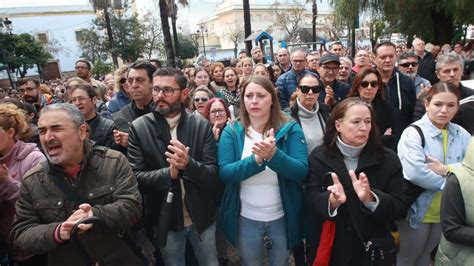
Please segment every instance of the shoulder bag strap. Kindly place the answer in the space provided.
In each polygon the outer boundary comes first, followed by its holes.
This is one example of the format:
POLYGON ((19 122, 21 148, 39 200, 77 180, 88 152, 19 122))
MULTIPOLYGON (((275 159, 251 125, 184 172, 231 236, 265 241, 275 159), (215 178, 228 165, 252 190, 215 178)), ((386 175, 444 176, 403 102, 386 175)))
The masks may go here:
POLYGON ((409 126, 412 127, 419 133, 421 140, 421 144, 424 149, 425 146, 425 141, 424 134, 422 130, 418 125, 412 124, 409 126))

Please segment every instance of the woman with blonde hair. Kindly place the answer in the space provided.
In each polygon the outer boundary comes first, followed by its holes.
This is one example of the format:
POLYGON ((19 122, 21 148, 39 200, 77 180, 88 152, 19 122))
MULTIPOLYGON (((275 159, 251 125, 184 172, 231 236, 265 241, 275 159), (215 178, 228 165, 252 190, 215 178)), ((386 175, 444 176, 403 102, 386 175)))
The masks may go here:
POLYGON ((131 102, 129 90, 129 85, 127 81, 127 75, 129 70, 128 66, 123 66, 114 72, 114 79, 115 83, 114 88, 115 94, 112 99, 108 103, 108 110, 112 113, 118 112, 123 107, 131 102))

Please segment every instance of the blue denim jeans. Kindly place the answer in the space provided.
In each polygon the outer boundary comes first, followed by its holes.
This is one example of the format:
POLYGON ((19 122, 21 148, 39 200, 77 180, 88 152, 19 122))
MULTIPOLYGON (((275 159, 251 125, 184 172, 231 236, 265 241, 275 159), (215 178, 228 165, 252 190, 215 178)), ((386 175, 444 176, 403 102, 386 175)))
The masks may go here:
POLYGON ((247 265, 252 266, 259 265, 263 265, 265 253, 268 255, 269 265, 272 266, 289 265, 289 258, 290 252, 287 248, 286 230, 285 217, 273 221, 267 222, 256 221, 240 216, 238 228, 238 246, 241 253, 242 261, 242 265, 247 265))
POLYGON ((167 242, 165 247, 160 249, 165 266, 186 266, 185 257, 186 238, 189 240, 194 250, 194 252, 200 265, 218 266, 215 237, 216 225, 214 223, 199 236, 193 224, 180 232, 168 231, 167 242))

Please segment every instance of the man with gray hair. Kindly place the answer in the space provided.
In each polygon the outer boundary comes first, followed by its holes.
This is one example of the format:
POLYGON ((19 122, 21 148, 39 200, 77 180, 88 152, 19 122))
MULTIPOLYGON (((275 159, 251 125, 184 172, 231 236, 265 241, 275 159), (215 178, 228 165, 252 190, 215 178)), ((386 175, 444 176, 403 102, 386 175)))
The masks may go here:
POLYGON ((352 84, 352 81, 355 75, 351 70, 352 70, 353 64, 351 59, 347 57, 341 57, 339 58, 340 62, 339 71, 337 76, 337 80, 343 82, 344 82, 350 85, 352 84))
POLYGON ((418 57, 418 63, 419 65, 417 73, 422 77, 430 81, 431 84, 434 84, 438 82, 438 79, 435 74, 435 60, 432 54, 425 50, 425 42, 419 38, 415 38, 412 43, 413 44, 414 52, 418 57))
POLYGON ((421 93, 427 91, 431 88, 431 84, 428 80, 421 77, 418 73, 418 56, 411 52, 403 52, 398 56, 397 61, 398 67, 401 72, 409 77, 414 81, 416 91, 417 99, 421 93))
POLYGON ((82 114, 76 106, 66 103, 47 105, 42 111, 38 123, 40 141, 48 161, 33 168, 23 177, 19 199, 16 205, 16 214, 13 225, 12 234, 14 244, 23 254, 35 254, 48 253, 48 265, 84 265, 97 263, 107 265, 139 265, 142 259, 118 236, 138 222, 142 215, 141 198, 136 180, 125 156, 118 152, 99 146, 94 146, 87 138, 87 125, 82 114), (92 216, 102 220, 104 224, 81 224, 79 221, 92 216), (76 224, 79 232, 78 241, 70 241, 73 228, 76 224), (90 262, 83 254, 89 254, 90 262))
POLYGON ((305 50, 299 49, 291 53, 291 62, 292 66, 291 70, 287 72, 280 76, 276 82, 276 85, 279 93, 281 108, 284 109, 289 106, 289 101, 291 96, 296 90, 297 84, 297 80, 306 74, 312 72, 305 70, 306 62, 306 55, 305 50))

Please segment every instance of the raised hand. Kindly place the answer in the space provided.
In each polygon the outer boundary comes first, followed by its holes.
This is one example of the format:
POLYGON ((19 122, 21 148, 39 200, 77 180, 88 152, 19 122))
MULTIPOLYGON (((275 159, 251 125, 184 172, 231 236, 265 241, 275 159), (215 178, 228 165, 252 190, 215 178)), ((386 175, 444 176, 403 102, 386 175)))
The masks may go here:
POLYGON ((324 103, 331 106, 332 105, 335 103, 334 93, 333 89, 329 86, 326 86, 325 91, 326 95, 324 101, 324 103))
POLYGON ((366 203, 375 201, 373 196, 370 189, 370 185, 367 177, 365 173, 361 172, 358 177, 356 175, 354 171, 350 169, 349 174, 350 175, 352 182, 353 188, 361 202, 366 203))
POLYGON ((215 140, 219 140, 220 132, 220 126, 218 122, 216 121, 213 126, 212 129, 213 135, 215 140))
POLYGON ((117 130, 113 130, 113 134, 115 143, 124 147, 128 147, 128 138, 129 134, 128 133, 117 130))
POLYGON ((327 189, 330 193, 329 198, 330 205, 330 209, 333 210, 337 208, 341 205, 345 203, 347 199, 344 189, 338 178, 337 174, 335 173, 331 173, 331 176, 333 181, 333 185, 327 187, 327 189))

